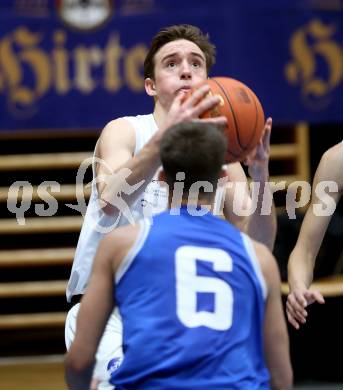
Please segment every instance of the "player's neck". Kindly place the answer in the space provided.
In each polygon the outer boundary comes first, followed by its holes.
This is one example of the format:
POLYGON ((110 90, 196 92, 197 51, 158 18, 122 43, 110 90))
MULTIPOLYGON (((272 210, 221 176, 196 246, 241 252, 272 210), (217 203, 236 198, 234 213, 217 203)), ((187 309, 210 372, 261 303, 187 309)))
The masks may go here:
POLYGON ((188 194, 182 198, 181 202, 173 202, 173 192, 172 192, 170 193, 169 194, 168 203, 168 207, 169 209, 177 207, 184 206, 194 208, 207 208, 208 210, 212 210, 214 205, 214 197, 209 198, 208 196, 202 196, 198 194, 193 196, 188 194))
POLYGON ((159 129, 162 127, 165 122, 165 119, 168 113, 168 111, 163 107, 161 105, 158 100, 157 100, 155 105, 153 114, 156 124, 159 129))

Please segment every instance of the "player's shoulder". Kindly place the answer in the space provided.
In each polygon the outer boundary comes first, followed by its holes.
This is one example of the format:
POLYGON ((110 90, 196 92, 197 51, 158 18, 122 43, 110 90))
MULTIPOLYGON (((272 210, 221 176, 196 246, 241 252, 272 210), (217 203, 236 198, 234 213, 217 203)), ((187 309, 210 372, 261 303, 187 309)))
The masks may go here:
POLYGON ((250 238, 254 249, 256 254, 259 258, 265 259, 265 258, 269 259, 273 257, 273 256, 270 250, 266 245, 251 238, 250 238))
POLYGON ((256 255, 260 265, 261 270, 267 282, 271 280, 275 275, 278 271, 278 267, 275 258, 270 250, 266 245, 259 242, 255 240, 251 239, 256 255))
POLYGON ((337 144, 328 149, 323 155, 321 160, 322 164, 330 164, 330 165, 334 164, 338 164, 343 167, 343 142, 341 142, 337 144))
POLYGON ((114 136, 122 134, 134 132, 134 128, 132 123, 126 118, 128 117, 121 117, 110 121, 105 125, 101 133, 101 136, 114 136))
POLYGON ((129 245, 134 242, 140 230, 140 224, 135 224, 133 225, 130 224, 116 228, 105 236, 103 240, 110 245, 114 243, 118 246, 124 246, 129 245))
POLYGON ((108 258, 110 258, 114 265, 114 269, 116 269, 120 263, 123 258, 125 257, 136 241, 140 230, 140 224, 136 224, 134 225, 128 225, 116 228, 111 232, 106 235, 101 241, 100 246, 100 250, 105 253, 108 258))
POLYGON ((99 139, 99 144, 100 150, 111 150, 114 148, 123 147, 127 148, 133 152, 135 145, 135 131, 132 123, 123 117, 122 118, 118 118, 108 122, 102 130, 99 139))

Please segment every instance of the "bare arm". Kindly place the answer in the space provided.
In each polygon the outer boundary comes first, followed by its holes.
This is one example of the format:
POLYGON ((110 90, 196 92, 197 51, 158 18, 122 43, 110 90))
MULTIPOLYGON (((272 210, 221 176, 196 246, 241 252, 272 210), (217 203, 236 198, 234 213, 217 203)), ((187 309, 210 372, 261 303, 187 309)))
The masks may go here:
POLYGON ((247 233, 248 229, 249 216, 251 212, 252 199, 251 198, 247 179, 243 169, 240 163, 228 164, 227 173, 228 183, 226 184, 225 191, 224 209, 223 210, 225 218, 231 223, 244 232, 247 233))
POLYGON ((310 205, 305 215, 296 245, 290 256, 288 266, 288 280, 290 288, 290 293, 287 300, 287 314, 289 322, 298 330, 300 323, 305 323, 307 315, 306 306, 316 301, 320 303, 325 303, 322 295, 317 290, 308 290, 313 279, 313 272, 315 264, 315 260, 319 250, 327 228, 337 203, 342 193, 343 145, 339 144, 328 150, 323 156, 320 162, 315 175, 312 188, 312 196, 310 205))
MULTIPOLYGON (((169 127, 177 123, 184 121, 198 120, 199 116, 204 112, 218 104, 219 100, 218 96, 206 96, 210 86, 205 85, 197 90, 190 96, 186 99, 181 95, 177 95, 163 123, 155 134, 137 155, 133 156, 135 145, 135 138, 134 129, 123 119, 111 122, 105 127, 99 141, 98 150, 98 157, 105 162, 97 165, 98 189, 102 202, 101 204, 106 214, 115 215, 117 211, 112 205, 111 201, 115 195, 119 193, 126 203, 130 206, 137 197, 138 193, 141 193, 150 181, 160 165, 159 152, 159 142, 164 131, 169 127), (139 192, 135 191, 130 194, 126 194, 121 191, 122 181, 118 179, 118 172, 125 172, 125 180, 131 187, 139 184, 139 192), (101 180, 102 175, 106 176, 106 181, 101 180)), ((226 123, 226 119, 222 116, 217 118, 201 119, 201 121, 210 122, 221 125, 226 123)))
POLYGON ((268 292, 265 314, 264 329, 264 346, 266 361, 271 377, 271 388, 274 390, 290 390, 292 387, 293 376, 290 358, 288 334, 281 299, 281 282, 278 267, 276 262, 269 250, 260 244, 255 245, 255 249, 260 262, 263 275, 267 284, 268 292))
POLYGON ((105 237, 100 243, 96 256, 90 282, 81 303, 77 319, 77 326, 75 339, 66 357, 65 368, 67 384, 71 390, 83 390, 89 388, 90 383, 92 376, 96 351, 104 329, 115 304, 114 299, 114 274, 123 257, 125 256, 129 248, 136 236, 137 227, 128 226, 117 229, 105 237))
POLYGON ((266 122, 263 138, 253 154, 246 160, 249 167, 249 173, 253 182, 253 189, 257 189, 256 194, 251 195, 248 186, 247 179, 243 170, 239 163, 229 165, 228 170, 228 176, 230 181, 227 186, 224 207, 224 214, 226 218, 240 229, 256 240, 264 244, 271 250, 273 250, 276 234, 276 216, 272 193, 268 184, 269 176, 268 164, 269 162, 269 150, 270 134, 272 122, 270 118, 266 122), (263 209, 268 202, 271 207, 266 207, 266 213, 263 209))
POLYGON ((136 200, 137 196, 142 193, 152 178, 159 166, 158 150, 159 142, 157 134, 147 143, 137 155, 133 156, 135 147, 135 132, 133 127, 126 119, 119 119, 109 123, 104 129, 99 140, 97 150, 98 164, 96 164, 97 186, 101 201, 101 205, 105 213, 115 216, 120 212, 112 204, 113 197, 118 193, 122 197, 129 206, 136 200), (131 186, 137 185, 137 190, 131 193, 125 194, 125 188, 122 188, 124 182, 131 186), (141 181, 142 183, 138 186, 141 181))
POLYGON ((67 355, 66 362, 66 378, 69 388, 73 390, 84 389, 89 388, 95 361, 95 355, 101 336, 114 305, 113 296, 113 272, 111 263, 106 251, 106 243, 101 241, 96 257, 90 283, 84 296, 81 302, 80 309, 77 320, 77 327, 75 339, 67 355))

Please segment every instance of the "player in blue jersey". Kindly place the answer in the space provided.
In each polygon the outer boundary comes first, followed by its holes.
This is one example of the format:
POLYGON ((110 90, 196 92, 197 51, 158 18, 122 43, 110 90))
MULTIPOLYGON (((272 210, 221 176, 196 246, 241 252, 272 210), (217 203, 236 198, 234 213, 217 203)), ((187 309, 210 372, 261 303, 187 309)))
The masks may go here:
POLYGON ((66 378, 70 389, 89 389, 98 344, 105 326, 114 306, 118 306, 123 322, 123 341, 124 359, 121 365, 113 374, 110 381, 118 389, 181 389, 213 390, 226 389, 248 390, 259 389, 291 389, 292 379, 288 338, 281 301, 279 272, 274 258, 265 246, 252 240, 228 222, 213 215, 210 211, 218 181, 226 172, 222 170, 226 149, 226 140, 221 131, 212 125, 201 123, 182 123, 167 130, 161 139, 160 156, 163 168, 158 178, 169 187, 169 209, 154 217, 151 224, 145 219, 135 225, 118 228, 103 239, 98 250, 90 282, 82 302, 78 318, 76 336, 66 358, 66 378), (179 208, 176 193, 183 188, 179 208))
MULTIPOLYGON (((68 349, 74 339, 80 300, 88 285, 95 254, 101 239, 106 233, 115 228, 154 214, 166 209, 168 192, 158 184, 157 175, 160 166, 159 151, 160 139, 167 128, 177 123, 188 121, 210 122, 219 125, 226 124, 226 117, 199 119, 203 113, 213 108, 220 103, 218 96, 210 96, 208 84, 198 88, 188 97, 189 91, 207 78, 215 61, 215 46, 209 41, 209 36, 193 25, 175 25, 161 29, 153 38, 144 62, 144 83, 146 92, 154 101, 154 111, 149 114, 123 117, 109 122, 103 130, 95 148, 92 166, 94 177, 90 199, 77 246, 67 290, 67 300, 73 304, 66 317, 65 334, 66 345, 68 349)), ((248 172, 258 191, 250 191, 244 171, 240 163, 229 164, 227 174, 231 182, 217 192, 214 213, 222 213, 232 223, 257 240, 273 249, 276 232, 276 220, 275 209, 272 205, 272 192, 268 182, 269 176, 269 143, 272 121, 268 118, 265 125, 264 133, 256 152, 248 161, 248 172)), ((115 310, 110 318, 97 352, 97 363, 94 370, 94 388, 111 389, 108 385, 108 360, 122 358, 122 323, 115 310)))

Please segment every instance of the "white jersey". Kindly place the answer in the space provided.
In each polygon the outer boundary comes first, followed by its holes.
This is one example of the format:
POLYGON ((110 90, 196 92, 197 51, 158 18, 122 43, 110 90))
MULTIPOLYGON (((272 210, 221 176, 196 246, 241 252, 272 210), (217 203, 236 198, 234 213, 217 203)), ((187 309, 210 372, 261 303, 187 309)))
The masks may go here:
MULTIPOLYGON (((95 180, 93 179, 91 193, 85 217, 79 238, 66 294, 69 302, 73 295, 83 294, 88 283, 92 267, 94 257, 100 241, 104 235, 116 227, 127 224, 128 220, 122 212, 117 220, 103 212, 99 206, 99 198, 95 180)), ((137 190, 137 199, 130 208, 130 213, 135 222, 143 217, 151 216, 166 209, 168 197, 167 188, 159 186, 156 175, 143 192, 139 187, 137 190)), ((136 144, 134 155, 138 153, 149 140, 157 130, 157 126, 152 114, 147 115, 141 115, 134 117, 123 117, 129 121, 135 130, 136 144)), ((94 160, 93 162, 93 177, 95 178, 94 160)))

